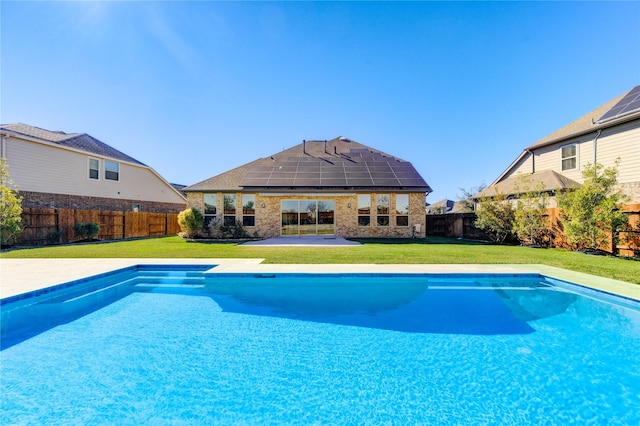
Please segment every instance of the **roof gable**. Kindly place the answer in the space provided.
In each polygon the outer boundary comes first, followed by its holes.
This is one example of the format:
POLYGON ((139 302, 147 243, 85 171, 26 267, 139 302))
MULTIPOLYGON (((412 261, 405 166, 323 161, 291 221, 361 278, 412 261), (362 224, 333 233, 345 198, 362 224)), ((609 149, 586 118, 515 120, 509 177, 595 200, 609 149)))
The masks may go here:
POLYGON ((0 126, 1 130, 10 131, 19 135, 25 136, 51 143, 64 147, 70 148, 88 153, 145 166, 145 164, 137 160, 85 133, 75 133, 69 134, 59 131, 51 131, 20 123, 0 126))

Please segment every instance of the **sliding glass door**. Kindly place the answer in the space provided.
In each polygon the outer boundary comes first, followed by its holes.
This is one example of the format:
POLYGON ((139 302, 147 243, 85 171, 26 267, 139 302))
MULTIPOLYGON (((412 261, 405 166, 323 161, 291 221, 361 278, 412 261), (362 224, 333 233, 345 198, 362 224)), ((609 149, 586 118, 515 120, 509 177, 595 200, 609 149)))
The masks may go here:
POLYGON ((335 215, 335 202, 332 200, 282 200, 281 205, 281 233, 283 236, 288 235, 333 235, 335 231, 334 223, 335 215))

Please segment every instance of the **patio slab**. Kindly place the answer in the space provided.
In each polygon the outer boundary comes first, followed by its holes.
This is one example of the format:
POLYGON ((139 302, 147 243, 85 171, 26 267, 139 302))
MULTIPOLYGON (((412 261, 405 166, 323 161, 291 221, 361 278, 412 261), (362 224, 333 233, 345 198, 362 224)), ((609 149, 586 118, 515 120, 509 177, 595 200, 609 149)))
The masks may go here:
POLYGON ((251 241, 241 244, 243 246, 317 246, 322 247, 345 246, 361 246, 361 243, 354 241, 347 240, 342 237, 332 236, 283 236, 281 237, 271 238, 255 241, 251 241))

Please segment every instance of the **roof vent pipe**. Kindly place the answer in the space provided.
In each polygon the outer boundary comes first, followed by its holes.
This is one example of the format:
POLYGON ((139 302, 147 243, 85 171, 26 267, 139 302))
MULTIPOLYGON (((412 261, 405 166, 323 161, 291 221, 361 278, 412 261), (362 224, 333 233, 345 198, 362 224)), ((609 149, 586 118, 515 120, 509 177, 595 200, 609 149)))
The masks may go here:
POLYGON ((306 140, 303 140, 303 154, 306 154, 306 140))
POLYGON ((327 154, 328 154, 327 149, 327 141, 325 138, 324 143, 324 153, 327 154))

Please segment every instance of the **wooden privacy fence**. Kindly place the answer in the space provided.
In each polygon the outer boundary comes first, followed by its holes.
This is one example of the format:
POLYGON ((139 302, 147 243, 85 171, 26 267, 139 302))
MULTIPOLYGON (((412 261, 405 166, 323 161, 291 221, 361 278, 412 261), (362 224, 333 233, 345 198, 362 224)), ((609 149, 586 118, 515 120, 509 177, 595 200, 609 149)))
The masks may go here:
POLYGON ((482 239, 486 238, 481 230, 475 227, 475 221, 477 217, 475 213, 471 212, 469 213, 455 213, 427 215, 426 219, 427 235, 471 239, 482 239))
POLYGON ((619 241, 617 247, 614 245, 614 252, 616 251, 623 256, 640 256, 640 204, 634 204, 623 207, 623 211, 628 217, 627 223, 628 227, 625 231, 619 233, 619 241))
MULTIPOLYGON (((426 215, 427 235, 471 239, 484 239, 483 232, 475 227, 476 213, 447 213, 449 214, 426 215)), ((618 243, 611 239, 607 247, 600 247, 604 250, 623 256, 640 256, 640 204, 626 205, 622 210, 627 215, 627 228, 618 234, 618 243)), ((567 248, 567 243, 559 223, 559 210, 555 208, 548 208, 546 214, 551 232, 552 246, 567 248)))
POLYGON ((73 231, 74 224, 84 222, 96 222, 100 224, 100 231, 97 238, 105 240, 111 240, 138 237, 170 235, 177 234, 180 230, 177 219, 177 214, 171 213, 133 212, 89 210, 24 208, 22 215, 24 229, 19 242, 24 245, 43 244, 47 242, 48 236, 60 232, 60 242, 68 242, 78 240, 73 231))

